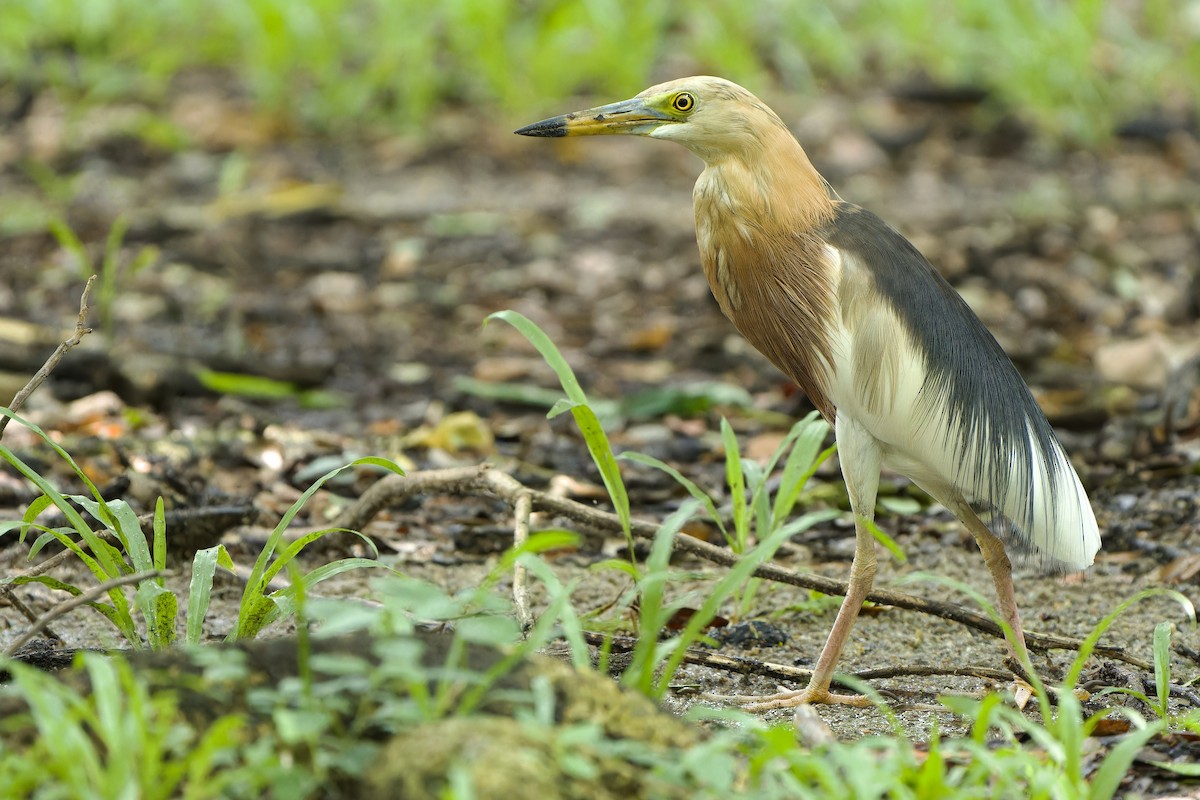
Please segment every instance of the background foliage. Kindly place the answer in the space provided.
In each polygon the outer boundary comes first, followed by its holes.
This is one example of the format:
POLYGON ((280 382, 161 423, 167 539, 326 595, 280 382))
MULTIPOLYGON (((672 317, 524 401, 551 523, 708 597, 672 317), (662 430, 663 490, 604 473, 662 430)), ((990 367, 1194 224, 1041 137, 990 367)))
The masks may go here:
POLYGON ((1115 124, 1160 107, 1176 108, 1193 103, 1200 91, 1200 3, 1195 0, 1007 0, 832 0, 827 3, 719 0, 578 0, 303 0, 87 0, 3 0, 0 33, 0 78, 28 85, 52 84, 75 101, 161 100, 170 93, 173 79, 183 67, 220 67, 237 75, 253 99, 306 127, 331 132, 372 123, 416 129, 443 104, 465 104, 504 109, 523 119, 529 108, 576 92, 625 97, 653 81, 696 71, 717 73, 762 89, 772 84, 800 92, 904 83, 923 76, 948 86, 968 86, 988 92, 988 108, 1010 110, 1052 136, 1091 142, 1110 136, 1115 124))

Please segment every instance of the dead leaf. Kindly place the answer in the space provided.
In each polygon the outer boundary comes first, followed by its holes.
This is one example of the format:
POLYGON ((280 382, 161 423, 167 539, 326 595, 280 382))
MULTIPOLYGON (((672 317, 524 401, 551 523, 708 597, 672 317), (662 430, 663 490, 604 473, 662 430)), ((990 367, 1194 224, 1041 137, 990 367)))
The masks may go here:
POLYGON ((1175 584, 1193 581, 1200 573, 1200 553, 1191 553, 1176 558, 1161 567, 1159 571, 1161 581, 1168 584, 1175 584))
POLYGON ((480 453, 491 453, 494 447, 494 436, 488 424, 472 411, 465 411, 445 415, 433 427, 422 426, 405 437, 402 442, 404 446, 437 449, 453 454, 465 451, 480 453))
POLYGON ((1129 720, 1122 718, 1104 718, 1099 720, 1093 729, 1091 735, 1097 737, 1101 737, 1121 735, 1128 733, 1131 728, 1131 724, 1129 720))
POLYGON ((245 216, 259 215, 275 219, 337 206, 343 192, 339 185, 327 183, 311 183, 296 181, 287 181, 265 190, 244 192, 220 198, 209 204, 206 210, 218 221, 245 216))
POLYGON ((669 344, 676 330, 675 325, 668 322, 658 322, 642 328, 631 333, 626 340, 626 346, 631 350, 643 352, 660 350, 669 344))
MULTIPOLYGON (((686 607, 676 610, 665 624, 666 629, 676 631, 684 629, 697 612, 694 608, 686 607)), ((729 625, 729 620, 721 616, 717 615, 712 618, 708 624, 710 628, 717 628, 724 627, 729 625)))
POLYGON ((719 529, 709 521, 701 519, 692 519, 685 523, 681 529, 680 533, 705 542, 711 544, 723 544, 719 529))
POLYGON ((757 461, 764 462, 771 457, 787 434, 785 431, 769 431, 751 437, 745 444, 742 453, 743 457, 757 461))

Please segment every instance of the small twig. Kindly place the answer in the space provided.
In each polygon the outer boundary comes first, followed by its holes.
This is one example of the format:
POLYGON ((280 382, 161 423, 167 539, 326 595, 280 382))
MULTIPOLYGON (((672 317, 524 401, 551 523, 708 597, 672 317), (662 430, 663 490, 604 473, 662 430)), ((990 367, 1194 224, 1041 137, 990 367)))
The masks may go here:
MULTIPOLYGON (((527 579, 527 572, 525 567, 519 560, 514 564, 513 587, 514 601, 518 620, 524 630, 528 631, 532 624, 532 616, 529 609, 527 579)), ((532 507, 532 498, 527 490, 519 494, 515 500, 514 548, 521 548, 528 540, 532 507)))
POLYGON ((10 658, 54 620, 83 605, 90 603, 113 589, 159 576, 161 573, 157 571, 149 571, 119 577, 100 584, 55 606, 36 620, 33 625, 4 650, 3 655, 10 658))
MULTIPOLYGON (((7 601, 15 608, 31 623, 37 622, 37 613, 17 594, 12 593, 7 597, 7 601)), ((45 630, 49 637, 57 641, 61 641, 61 637, 53 630, 46 628, 45 630)))
POLYGON ((1172 649, 1179 655, 1187 658, 1198 665, 1200 665, 1200 653, 1188 647, 1181 642, 1177 642, 1172 649))
MULTIPOLYGON (((30 380, 15 396, 8 407, 11 411, 16 412, 30 395, 46 380, 68 351, 80 343, 82 337, 92 332, 86 325, 89 308, 89 296, 97 276, 93 275, 88 278, 81 295, 79 312, 74 331, 71 336, 62 342, 30 380)), ((0 436, 1 438, 11 418, 6 415, 0 419, 0 436)))
POLYGON ((1007 656, 1002 663, 1010 670, 1013 675, 1023 681, 1032 685, 1033 681, 1023 664, 1016 658, 1012 656, 1007 656))
MULTIPOLYGON (((337 519, 335 526, 360 530, 384 508, 416 495, 433 492, 455 495, 487 493, 514 505, 521 493, 528 493, 535 511, 547 511, 602 530, 619 531, 622 525, 617 515, 567 499, 530 489, 509 475, 485 465, 420 472, 405 476, 389 476, 376 482, 337 519)), ((930 600, 894 590, 874 589, 865 597, 869 601, 937 616, 1003 639, 1004 635, 999 625, 988 617, 951 603, 930 600)), ((767 563, 754 570, 754 576, 835 596, 845 596, 848 586, 846 582, 767 563)), ((708 544, 690 536, 677 534, 674 540, 675 551, 690 554, 722 566, 734 566, 740 557, 731 551, 708 544)), ((1025 631, 1026 644, 1032 650, 1079 649, 1084 643, 1076 638, 1025 631)), ((1121 647, 1097 644, 1092 651, 1097 655, 1113 658, 1146 670, 1153 669, 1150 663, 1127 653, 1121 647)), ((631 528, 635 537, 652 540, 658 532, 658 525, 634 519, 631 528)))

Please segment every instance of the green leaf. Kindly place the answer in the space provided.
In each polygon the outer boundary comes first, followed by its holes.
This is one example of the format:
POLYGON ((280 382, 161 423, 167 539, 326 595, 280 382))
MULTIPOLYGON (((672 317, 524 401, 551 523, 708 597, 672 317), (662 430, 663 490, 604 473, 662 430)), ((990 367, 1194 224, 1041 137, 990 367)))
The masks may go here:
POLYGON ((1153 642, 1154 666, 1157 700, 1156 709, 1162 718, 1167 715, 1169 706, 1171 671, 1170 661, 1171 655, 1170 647, 1173 624, 1165 621, 1157 624, 1154 631, 1153 642))
POLYGON ((372 555, 377 557, 378 553, 374 542, 367 536, 357 531, 343 528, 329 528, 305 534, 292 542, 280 553, 272 564, 265 572, 262 579, 264 585, 270 583, 280 571, 293 561, 303 549, 313 542, 326 536, 339 533, 347 533, 359 538, 372 550, 372 555))
POLYGON ((898 516, 915 514, 921 510, 921 504, 914 498, 903 496, 886 496, 878 498, 877 504, 887 512, 898 516))
POLYGON ((1179 591, 1158 587, 1143 590, 1121 602, 1116 608, 1097 623, 1085 638, 1064 680, 1064 685, 1073 686, 1077 684, 1085 663, 1091 656, 1100 638, 1119 616, 1135 604, 1149 598, 1160 596, 1174 599, 1193 623, 1196 619, 1195 608, 1189 599, 1179 591))
POLYGON ((730 545, 739 554, 745 552, 749 538, 749 521, 747 515, 747 503, 742 462, 736 435, 726 419, 722 417, 721 426, 721 433, 725 451, 726 480, 730 493, 734 531, 734 538, 730 545))
POLYGON ((219 544, 199 551, 194 556, 189 589, 185 639, 188 644, 199 644, 202 633, 204 621, 209 605, 213 581, 217 565, 234 572, 234 565, 224 545, 219 544))
POLYGON ((270 578, 264 578, 272 562, 271 559, 291 522, 315 492, 328 481, 345 470, 361 465, 378 466, 401 475, 405 474, 403 469, 390 460, 376 457, 358 459, 329 471, 312 484, 287 510, 268 538, 249 575, 239 610, 238 622, 227 638, 231 641, 255 635, 278 614, 278 610, 274 602, 266 598, 263 591, 270 578))
POLYGON ((294 383, 272 379, 256 375, 215 371, 206 369, 197 369, 194 374, 203 387, 219 394, 262 400, 280 400, 299 397, 304 391, 294 383))
POLYGON ((274 593, 270 597, 275 601, 276 611, 269 621, 273 620, 277 615, 287 615, 293 612, 299 590, 298 585, 302 583, 305 587, 310 588, 325 580, 350 571, 360 569, 384 569, 400 575, 397 571, 377 560, 361 558, 346 558, 327 563, 315 568, 287 588, 274 593))
POLYGON ((566 398, 558 398, 549 410, 546 415, 548 419, 553 419, 572 409, 575 404, 570 400, 566 398))
MULTIPOLYGON (((1088 795, 1089 800, 1109 800, 1115 796, 1127 774, 1130 766, 1138 754, 1149 740, 1165 729, 1165 723, 1157 721, 1142 728, 1126 734, 1108 753, 1103 762, 1091 777, 1088 795)), ((1149 762, 1168 770, 1177 771, 1171 764, 1149 762)), ((1190 775, 1200 775, 1200 769, 1198 769, 1190 775)), ((1174 765, 1178 767, 1185 767, 1189 765, 1174 765)), ((1190 774, 1184 771, 1179 774, 1190 774)))
POLYGON ((61 247, 69 252, 76 260, 80 269, 80 275, 86 277, 92 272, 91 260, 83 243, 67 223, 62 218, 53 218, 48 223, 48 228, 61 247))
POLYGON ((142 530, 137 516, 127 502, 121 499, 104 502, 99 502, 84 496, 71 496, 71 499, 79 503, 96 519, 112 529, 123 548, 130 558, 135 572, 146 572, 154 570, 154 561, 151 555, 149 544, 142 530))
POLYGON ((228 642, 243 639, 253 639, 266 627, 279 616, 279 608, 276 601, 272 598, 262 594, 261 589, 250 594, 249 586, 239 608, 239 613, 236 627, 227 638, 228 642))
POLYGON ((556 374, 567 397, 568 403, 557 402, 548 416, 552 417, 570 410, 606 487, 632 552, 631 513, 626 489, 606 434, 569 364, 548 336, 533 321, 510 309, 489 314, 484 324, 493 319, 499 319, 510 324, 526 337, 556 374))
POLYGON ((621 524, 627 541, 632 549, 631 511, 627 492, 609 441, 592 409, 586 405, 576 405, 571 408, 572 414, 604 483, 621 524))
POLYGON ((8 578, 0 579, 0 585, 6 584, 19 585, 23 585, 31 583, 37 583, 56 590, 65 591, 74 596, 82 594, 83 590, 78 587, 47 575, 37 575, 35 576, 19 576, 8 578))
POLYGON ((666 414, 674 414, 686 417, 701 415, 715 406, 752 407, 753 397, 743 387, 717 382, 704 382, 692 384, 659 386, 634 393, 621 399, 618 404, 621 415, 632 420, 640 420, 658 418, 666 414))
MULTIPOLYGON (((1190 762, 1177 762, 1147 761, 1147 763, 1176 774, 1191 777, 1200 777, 1200 763, 1190 762)), ((1136 757, 1136 750, 1142 746, 1150 737, 1148 736, 1138 743, 1138 747, 1133 750, 1136 757)), ((1102 797, 1098 793, 1095 797, 1102 797)), ((1107 797, 1114 796, 1110 793, 1107 797)), ((1125 744, 1123 740, 1120 744, 1125 744)), ((1122 771, 1121 776, 1125 774, 1122 771)))
POLYGON ((145 580, 138 584, 135 602, 145 618, 147 626, 147 639, 153 649, 164 649, 174 643, 176 636, 175 624, 178 608, 178 600, 173 593, 153 580, 145 580))
POLYGON ((817 469, 835 452, 837 446, 831 446, 818 454, 819 449, 829 432, 829 426, 815 411, 793 426, 796 439, 784 467, 772 514, 775 524, 789 516, 802 490, 817 469))
POLYGON ((688 500, 667 518, 656 533, 645 567, 645 572, 639 582, 639 628, 641 632, 630 658, 630 665, 621 681, 627 685, 633 685, 649 696, 653 696, 656 671, 660 651, 657 632, 663 629, 674 608, 664 603, 664 591, 668 576, 669 559, 676 534, 693 515, 700 504, 694 500, 688 500))
MULTIPOLYGON (((558 407, 560 403, 564 402, 561 391, 534 386, 483 381, 465 376, 456 376, 454 383, 455 388, 464 393, 501 402, 531 406, 550 410, 547 416, 553 418, 567 409, 569 405, 558 407)), ((608 399, 589 398, 589 404, 605 426, 618 424, 622 416, 619 403, 608 399)))
POLYGON ((28 507, 23 515, 21 530, 19 536, 19 541, 24 542, 26 536, 31 523, 33 523, 41 514, 46 509, 53 505, 52 499, 48 496, 44 494, 34 500, 28 507))
MULTIPOLYGON (((46 479, 26 464, 12 451, 0 444, 0 456, 38 487, 64 515, 70 524, 90 548, 95 558, 86 562, 100 581, 118 577, 126 572, 125 565, 119 552, 104 542, 90 527, 72 504, 46 479)), ((9 417, 40 437, 68 465, 97 501, 104 501, 95 485, 68 453, 39 427, 6 408, 0 408, 0 415, 9 417)), ((132 618, 128 616, 128 604, 122 592, 114 590, 110 595, 118 612, 126 618, 122 629, 123 635, 135 634, 132 618)))
POLYGON ((627 560, 614 558, 612 559, 606 559, 590 564, 587 569, 596 571, 610 569, 625 572, 635 581, 640 580, 642 573, 637 564, 627 560))
POLYGON ((881 529, 874 520, 865 520, 868 529, 876 540, 888 550, 898 564, 903 564, 907 563, 907 557, 903 549, 895 540, 895 539, 881 529))
POLYGON ((676 671, 682 663, 686 653, 686 645, 696 640, 716 614, 721 604, 750 579, 755 569, 772 558, 777 550, 789 536, 783 528, 772 532, 754 548, 740 558, 706 594, 703 604, 692 615, 667 656, 658 681, 654 686, 652 696, 660 698, 665 694, 676 671))
MULTIPOLYGON (((153 537, 154 569, 158 571, 166 570, 166 543, 165 514, 163 498, 159 496, 156 501, 153 520, 153 537)), ((158 578, 159 586, 164 585, 164 578, 158 578)))
POLYGON ((501 310, 490 315, 485 319, 485 324, 493 319, 498 319, 506 322, 518 330, 535 348, 556 374, 569 400, 574 404, 587 405, 588 401, 572 369, 557 347, 545 332, 533 322, 518 312, 510 310, 501 310))

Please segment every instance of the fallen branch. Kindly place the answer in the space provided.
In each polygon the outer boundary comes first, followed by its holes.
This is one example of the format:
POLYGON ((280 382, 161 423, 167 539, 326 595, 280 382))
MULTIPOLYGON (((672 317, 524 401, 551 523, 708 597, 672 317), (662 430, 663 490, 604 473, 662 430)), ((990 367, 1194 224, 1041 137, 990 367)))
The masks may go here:
MULTIPOLYGON (((534 511, 551 512, 601 530, 620 531, 621 525, 617 515, 570 500, 528 488, 509 475, 485 465, 419 472, 406 476, 388 476, 376 482, 336 520, 333 526, 360 530, 383 509, 417 495, 431 493, 454 495, 488 494, 505 501, 515 509, 518 498, 528 494, 534 511)), ((1005 638, 999 625, 986 616, 951 603, 927 599, 894 590, 874 589, 865 598, 872 602, 924 613, 958 623, 1000 639, 1005 638)), ((847 582, 767 563, 757 568, 753 574, 757 577, 835 596, 845 596, 847 582)), ((723 566, 733 566, 740 558, 731 551, 714 546, 687 535, 677 534, 674 539, 674 549, 723 566)), ((1084 642, 1076 638, 1025 631, 1026 644, 1029 649, 1041 651, 1056 649, 1078 650, 1084 642)), ((1095 654, 1110 657, 1145 670, 1153 669, 1151 663, 1126 653, 1122 647, 1100 644, 1093 649, 1095 654)), ((651 541, 657 533, 658 525, 634 519, 631 527, 634 536, 651 541)))
MULTIPOLYGON (((752 675, 790 682, 805 683, 811 678, 812 670, 739 656, 733 656, 690 647, 684 654, 685 663, 746 675, 752 675)), ((900 665, 859 671, 850 674, 862 680, 872 680, 916 676, 920 677, 937 676, 967 677, 999 681, 1010 681, 1013 675, 1005 670, 977 666, 954 667, 942 667, 927 665, 900 665)), ((627 636, 612 636, 591 632, 583 632, 584 641, 599 648, 611 639, 610 652, 632 652, 636 644, 636 638, 627 636)))

